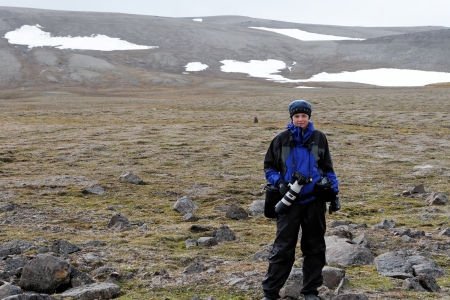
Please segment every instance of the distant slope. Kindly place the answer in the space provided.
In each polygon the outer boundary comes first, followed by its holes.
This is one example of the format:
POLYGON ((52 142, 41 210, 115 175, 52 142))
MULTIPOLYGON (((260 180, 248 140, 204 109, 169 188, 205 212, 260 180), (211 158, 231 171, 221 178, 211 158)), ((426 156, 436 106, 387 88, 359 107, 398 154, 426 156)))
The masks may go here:
POLYGON ((322 25, 296 23, 272 20, 261 19, 239 16, 212 16, 210 17, 197 17, 206 23, 223 24, 234 25, 244 27, 262 27, 284 29, 298 29, 314 33, 348 37, 355 38, 372 38, 386 36, 435 30, 446 29, 446 27, 432 26, 400 27, 372 27, 350 26, 344 26, 322 25))
POLYGON ((411 68, 419 70, 450 72, 450 60, 446 59, 450 48, 450 29, 435 27, 371 28, 300 24, 233 16, 204 17, 201 23, 188 18, 175 18, 109 13, 72 12, 19 8, 0 7, 0 84, 0 88, 9 88, 35 86, 54 88, 75 86, 114 87, 165 85, 173 86, 193 84, 205 78, 246 78, 246 75, 220 72, 221 60, 229 59, 241 61, 274 59, 283 61, 287 64, 298 63, 290 70, 283 70, 282 75, 293 79, 306 78, 321 72, 337 72, 376 68, 411 68), (135 44, 158 46, 158 49, 119 51, 61 50, 51 47, 29 48, 23 45, 12 45, 4 37, 6 33, 26 25, 41 25, 51 36, 89 36, 99 34, 121 39, 135 44), (296 28, 310 32, 368 39, 364 41, 333 41, 307 42, 271 32, 249 28, 249 27, 296 28), (199 72, 197 77, 182 75, 188 62, 200 62, 209 66, 205 71, 199 72))

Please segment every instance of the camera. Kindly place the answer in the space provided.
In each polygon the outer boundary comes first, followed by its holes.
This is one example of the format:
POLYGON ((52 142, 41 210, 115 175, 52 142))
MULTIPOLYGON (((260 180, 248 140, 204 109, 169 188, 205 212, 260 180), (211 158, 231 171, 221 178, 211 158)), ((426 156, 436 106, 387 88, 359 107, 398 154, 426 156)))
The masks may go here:
POLYGON ((285 213, 294 201, 298 195, 302 186, 303 185, 308 183, 312 181, 312 179, 304 176, 298 172, 294 172, 293 177, 295 179, 296 179, 293 184, 290 184, 290 188, 289 190, 283 197, 275 206, 275 211, 279 214, 285 214, 285 213))
POLYGON ((295 171, 292 176, 300 185, 303 185, 308 183, 312 181, 312 178, 309 178, 296 171, 295 171))

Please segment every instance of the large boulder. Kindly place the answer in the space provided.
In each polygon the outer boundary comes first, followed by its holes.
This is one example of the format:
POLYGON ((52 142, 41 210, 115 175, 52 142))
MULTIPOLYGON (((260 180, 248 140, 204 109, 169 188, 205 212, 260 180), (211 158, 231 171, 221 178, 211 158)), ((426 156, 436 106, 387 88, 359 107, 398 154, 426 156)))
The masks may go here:
POLYGON ((54 293, 60 285, 67 284, 70 282, 71 266, 66 260, 47 254, 39 254, 27 264, 24 266, 21 278, 20 277, 19 285, 26 290, 49 294, 54 293))
POLYGON ((426 274, 435 277, 440 277, 445 274, 444 270, 433 261, 430 259, 422 256, 414 255, 408 255, 408 253, 404 251, 396 251, 382 254, 375 258, 375 265, 379 274, 390 277, 404 279, 410 278, 426 274))
POLYGON ((368 265, 373 263, 375 257, 371 251, 367 248, 363 246, 353 243, 352 241, 334 236, 325 237, 326 245, 326 259, 329 264, 336 264, 344 267, 348 266, 357 265, 368 265))

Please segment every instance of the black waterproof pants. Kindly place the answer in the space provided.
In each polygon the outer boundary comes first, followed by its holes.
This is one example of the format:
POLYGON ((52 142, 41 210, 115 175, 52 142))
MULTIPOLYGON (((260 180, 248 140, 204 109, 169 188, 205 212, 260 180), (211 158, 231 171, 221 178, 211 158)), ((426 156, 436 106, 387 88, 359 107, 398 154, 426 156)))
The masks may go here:
POLYGON ((315 200, 309 203, 301 205, 292 205, 286 214, 277 217, 277 230, 276 237, 274 242, 272 255, 269 259, 269 266, 265 277, 262 282, 264 296, 270 299, 278 299, 280 290, 284 285, 290 274, 295 258, 295 250, 298 238, 299 230, 301 225, 302 233, 300 243, 303 256, 303 287, 301 291, 302 294, 318 294, 317 288, 323 284, 323 279, 322 270, 325 264, 325 256, 326 246, 324 236, 326 229, 325 213, 326 209, 325 203, 319 200, 315 200))

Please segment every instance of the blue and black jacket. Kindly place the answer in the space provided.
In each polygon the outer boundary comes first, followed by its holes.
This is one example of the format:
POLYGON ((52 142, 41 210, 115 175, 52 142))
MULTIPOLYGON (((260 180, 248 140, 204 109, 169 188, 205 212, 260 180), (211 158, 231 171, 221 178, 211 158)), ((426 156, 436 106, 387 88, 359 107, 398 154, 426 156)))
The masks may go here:
POLYGON ((265 176, 268 182, 276 187, 278 182, 281 179, 287 182, 294 182, 293 175, 295 171, 312 180, 310 183, 303 185, 297 198, 294 203, 298 203, 302 204, 310 202, 316 199, 314 192, 314 184, 323 177, 328 177, 333 184, 333 188, 336 194, 339 192, 337 175, 335 174, 327 140, 325 134, 320 131, 314 129, 314 124, 310 121, 305 131, 302 131, 301 127, 294 126, 292 122, 285 127, 288 129, 280 133, 273 139, 265 156, 264 165, 265 176))

